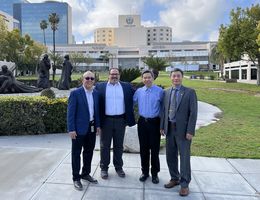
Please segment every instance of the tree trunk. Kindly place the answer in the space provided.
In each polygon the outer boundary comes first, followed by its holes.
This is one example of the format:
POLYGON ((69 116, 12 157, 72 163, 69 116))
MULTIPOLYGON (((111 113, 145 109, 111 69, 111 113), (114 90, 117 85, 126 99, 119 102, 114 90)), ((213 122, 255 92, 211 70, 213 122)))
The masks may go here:
POLYGON ((260 86, 260 57, 258 57, 257 60, 256 69, 257 67, 257 86, 260 86))
POLYGON ((55 61, 56 63, 55 50, 55 30, 53 30, 53 52, 54 56, 53 54, 54 59, 53 64, 53 86, 54 84, 56 70, 56 65, 55 61))
POLYGON ((43 29, 44 40, 44 44, 46 47, 46 41, 45 34, 45 30, 43 29))

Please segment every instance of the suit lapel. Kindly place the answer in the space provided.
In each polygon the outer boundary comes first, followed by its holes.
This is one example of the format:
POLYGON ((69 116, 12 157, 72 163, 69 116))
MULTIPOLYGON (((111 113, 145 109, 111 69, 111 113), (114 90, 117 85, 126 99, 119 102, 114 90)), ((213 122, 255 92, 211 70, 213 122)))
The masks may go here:
POLYGON ((183 86, 181 86, 181 90, 180 88, 177 104, 177 111, 179 107, 179 106, 185 92, 185 87, 183 86))
POLYGON ((89 112, 87 99, 86 96, 85 91, 83 87, 83 85, 80 91, 81 92, 81 96, 83 99, 83 101, 88 112, 89 112))
POLYGON ((167 116, 168 119, 168 114, 170 102, 170 98, 171 90, 173 89, 169 88, 171 89, 166 90, 166 94, 165 101, 166 99, 165 105, 166 105, 165 109, 167 116))

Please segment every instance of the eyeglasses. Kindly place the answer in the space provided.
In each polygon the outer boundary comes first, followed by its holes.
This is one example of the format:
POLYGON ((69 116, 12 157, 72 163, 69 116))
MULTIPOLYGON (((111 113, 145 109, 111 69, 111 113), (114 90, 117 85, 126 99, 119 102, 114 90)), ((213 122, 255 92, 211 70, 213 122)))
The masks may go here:
POLYGON ((92 81, 96 78, 92 77, 85 77, 85 80, 92 80, 92 81))

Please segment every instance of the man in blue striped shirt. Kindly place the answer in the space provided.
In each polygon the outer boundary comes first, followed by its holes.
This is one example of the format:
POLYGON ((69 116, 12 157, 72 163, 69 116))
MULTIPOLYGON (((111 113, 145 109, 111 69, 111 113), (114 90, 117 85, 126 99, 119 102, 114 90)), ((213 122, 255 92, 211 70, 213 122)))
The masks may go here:
POLYGON ((159 183, 158 173, 160 170, 159 152, 160 146, 160 120, 159 115, 160 117, 161 108, 163 100, 163 93, 164 95, 163 89, 153 84, 154 79, 154 75, 151 71, 147 70, 142 73, 142 81, 146 85, 136 91, 133 98, 135 104, 138 104, 139 115, 140 115, 138 122, 138 134, 140 145, 141 166, 142 170, 142 174, 139 179, 142 183, 149 177, 150 155, 151 150, 151 168, 152 182, 155 184, 159 183))

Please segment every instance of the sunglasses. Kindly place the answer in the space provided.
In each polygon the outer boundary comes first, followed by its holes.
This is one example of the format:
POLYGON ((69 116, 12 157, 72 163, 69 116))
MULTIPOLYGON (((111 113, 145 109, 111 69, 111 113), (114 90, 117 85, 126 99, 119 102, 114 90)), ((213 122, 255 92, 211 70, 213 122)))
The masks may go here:
POLYGON ((92 77, 85 77, 85 80, 92 80, 92 81, 96 78, 92 77))

